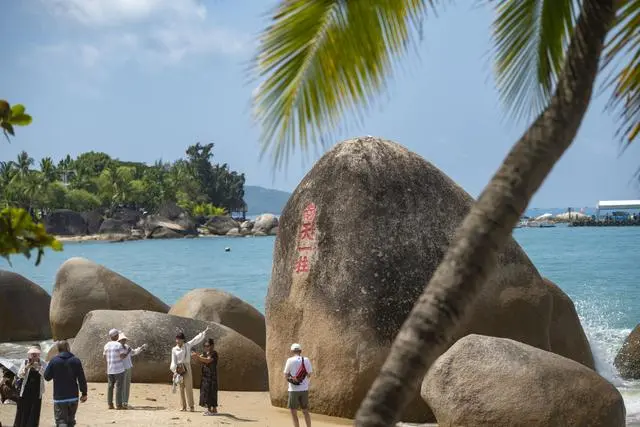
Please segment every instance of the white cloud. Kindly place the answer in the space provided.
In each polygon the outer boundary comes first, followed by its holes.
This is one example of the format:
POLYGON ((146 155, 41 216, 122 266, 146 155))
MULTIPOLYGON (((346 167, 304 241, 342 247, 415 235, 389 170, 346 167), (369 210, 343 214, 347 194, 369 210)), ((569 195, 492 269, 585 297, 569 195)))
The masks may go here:
POLYGON ((174 18, 185 19, 199 18, 204 20, 207 11, 205 6, 196 0, 42 0, 43 5, 56 15, 73 20, 88 26, 115 26, 148 20, 160 15, 169 15, 174 18))
POLYGON ((104 75, 109 70, 127 63, 156 66, 177 65, 191 57, 220 54, 231 55, 246 53, 250 45, 248 36, 216 24, 208 16, 206 6, 197 0, 41 0, 45 10, 65 24, 75 26, 81 37, 59 40, 37 50, 36 55, 46 54, 49 62, 74 64, 85 70, 93 70, 104 75))

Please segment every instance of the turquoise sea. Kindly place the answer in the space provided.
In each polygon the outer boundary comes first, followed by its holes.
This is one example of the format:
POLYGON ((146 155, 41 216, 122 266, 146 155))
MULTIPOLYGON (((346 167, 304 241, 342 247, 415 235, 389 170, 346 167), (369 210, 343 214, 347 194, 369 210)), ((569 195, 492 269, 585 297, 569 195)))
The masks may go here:
MULTIPOLYGON (((574 300, 596 357, 599 372, 617 386, 625 398, 628 420, 640 422, 640 382, 625 382, 618 377, 612 362, 624 339, 640 320, 640 227, 571 228, 560 226, 555 228, 526 228, 514 230, 514 235, 542 274, 555 282, 574 300)), ((210 238, 109 243, 101 242, 67 243, 63 253, 47 252, 39 268, 19 256, 13 258, 13 268, 0 262, 0 268, 12 269, 32 280, 51 293, 56 271, 62 262, 73 256, 85 257, 116 271, 138 283, 171 305, 190 289, 204 287, 218 288, 231 292, 263 311, 268 282, 271 272, 274 238, 221 238, 210 238), (225 252, 224 247, 231 247, 231 252, 225 252)), ((7 350, 6 345, 0 345, 0 355, 7 350)))

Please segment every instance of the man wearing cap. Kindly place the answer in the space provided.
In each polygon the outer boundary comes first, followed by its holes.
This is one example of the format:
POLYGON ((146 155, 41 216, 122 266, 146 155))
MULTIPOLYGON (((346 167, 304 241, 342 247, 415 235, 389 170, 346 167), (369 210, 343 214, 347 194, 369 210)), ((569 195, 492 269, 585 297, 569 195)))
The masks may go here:
POLYGON ((310 378, 312 371, 311 363, 308 358, 302 357, 302 348, 300 344, 294 343, 291 347, 291 351, 294 355, 287 359, 284 370, 285 379, 288 381, 288 407, 291 411, 294 427, 299 427, 299 423, 297 410, 301 409, 303 413, 307 427, 311 427, 311 418, 308 410, 309 402, 308 394, 310 378))
POLYGON ((115 386, 115 392, 116 408, 120 410, 123 409, 123 402, 125 370, 124 360, 126 357, 126 352, 123 347, 118 341, 120 331, 112 328, 109 332, 110 341, 104 347, 103 355, 105 356, 107 365, 108 384, 107 397, 107 401, 109 409, 114 409, 113 400, 115 386))
POLYGON ((58 355, 54 357, 48 365, 44 373, 44 377, 47 382, 53 380, 53 390, 54 416, 57 427, 71 427, 76 425, 75 417, 78 407, 78 402, 85 402, 87 399, 87 384, 81 361, 74 355, 70 351, 70 347, 67 341, 63 340, 56 343, 58 355))

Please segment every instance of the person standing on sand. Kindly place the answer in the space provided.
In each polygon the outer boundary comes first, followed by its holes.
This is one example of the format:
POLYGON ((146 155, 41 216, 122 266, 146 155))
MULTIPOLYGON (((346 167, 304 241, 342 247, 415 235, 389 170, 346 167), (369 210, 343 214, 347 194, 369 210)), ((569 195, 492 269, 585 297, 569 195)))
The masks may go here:
POLYGON ((192 358, 202 363, 202 375, 201 380, 199 405, 207 409, 203 415, 213 415, 217 413, 218 399, 218 383, 217 374, 218 354, 214 349, 214 340, 210 338, 204 342, 204 350, 201 355, 192 350, 192 358))
POLYGON ((78 402, 86 402, 87 398, 87 384, 81 361, 74 355, 70 351, 70 347, 67 341, 63 340, 56 343, 58 354, 49 363, 44 373, 44 377, 47 382, 53 380, 53 388, 54 418, 57 427, 72 427, 76 425, 75 417, 78 407, 78 402))
POLYGON ((14 427, 35 427, 39 426, 39 422, 42 402, 42 397, 44 393, 45 384, 43 376, 46 368, 46 363, 40 359, 41 352, 39 348, 34 346, 28 350, 28 359, 24 360, 18 372, 18 378, 21 379, 20 391, 15 419, 14 423, 14 427))
POLYGON ((106 357, 108 382, 107 397, 108 409, 114 409, 113 401, 114 389, 115 386, 115 392, 116 408, 120 410, 124 409, 122 405, 123 401, 123 390, 125 371, 124 359, 127 357, 122 345, 117 341, 120 333, 117 329, 111 329, 109 332, 110 341, 104 346, 103 355, 106 357))
POLYGON ((299 427, 298 409, 302 410, 305 420, 306 426, 311 427, 311 419, 308 408, 309 404, 309 399, 308 395, 309 391, 310 376, 312 372, 312 368, 310 360, 302 356, 302 349, 300 344, 294 343, 291 347, 292 357, 288 358, 285 364, 284 372, 285 378, 288 383, 288 402, 287 406, 291 412, 294 427, 299 427))
POLYGON ((120 332, 118 340, 125 352, 126 356, 123 360, 124 364, 125 372, 123 384, 123 392, 122 405, 124 409, 129 409, 128 401, 129 399, 132 374, 132 356, 136 356, 146 349, 147 345, 145 344, 133 350, 127 343, 128 339, 124 333, 120 332))
POLYGON ((188 402, 190 411, 194 412, 193 384, 192 373, 190 358, 192 348, 204 341, 206 334, 210 329, 208 325, 205 330, 198 334, 190 341, 186 341, 185 335, 181 332, 176 335, 176 346, 172 348, 170 369, 173 374, 173 378, 174 392, 176 385, 179 385, 181 401, 181 411, 186 411, 188 402), (185 392, 186 394, 186 402, 185 399, 185 392))

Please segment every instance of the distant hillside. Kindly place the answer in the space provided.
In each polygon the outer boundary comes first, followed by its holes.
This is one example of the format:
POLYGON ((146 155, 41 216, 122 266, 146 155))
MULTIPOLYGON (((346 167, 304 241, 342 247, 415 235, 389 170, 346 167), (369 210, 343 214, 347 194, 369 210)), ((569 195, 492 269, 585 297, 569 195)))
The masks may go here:
POLYGON ((278 215, 281 213, 288 200, 292 193, 277 190, 264 188, 259 186, 244 186, 245 193, 244 198, 248 208, 247 215, 256 215, 264 213, 272 213, 278 215))

